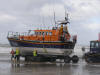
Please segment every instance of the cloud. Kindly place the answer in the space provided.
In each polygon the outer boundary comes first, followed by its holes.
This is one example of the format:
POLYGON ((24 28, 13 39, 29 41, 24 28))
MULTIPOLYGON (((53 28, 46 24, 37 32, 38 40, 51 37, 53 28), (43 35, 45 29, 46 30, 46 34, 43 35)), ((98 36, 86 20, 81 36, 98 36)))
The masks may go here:
POLYGON ((56 15, 57 16, 62 17, 63 16, 64 18, 65 14, 64 15, 65 11, 64 5, 60 4, 54 4, 56 5, 52 4, 45 4, 41 9, 41 13, 40 11, 41 15, 48 17, 49 16, 54 16, 54 11, 56 15))
MULTIPOLYGON (((100 21, 99 23, 100 17, 100 1, 98 0, 19 0, 0 0, 0 33, 7 33, 9 31, 23 32, 28 30, 31 29, 33 30, 39 28, 46 28, 54 26, 54 19, 53 21, 54 14, 54 10, 55 12, 56 20, 60 20, 64 19, 65 14, 65 10, 69 13, 69 17, 70 25, 68 25, 70 33, 73 34, 77 34, 78 36, 78 43, 81 44, 87 44, 90 40, 97 39, 96 36, 98 33, 100 29, 100 21)), ((6 39, 6 36, 2 37, 0 37, 0 42, 4 42, 3 41, 1 41, 6 39)))
POLYGON ((100 1, 98 0, 73 0, 75 1, 71 0, 63 0, 63 3, 65 7, 68 11, 70 15, 70 23, 71 21, 69 28, 70 32, 72 33, 76 33, 78 36, 78 43, 83 44, 87 44, 90 40, 94 40, 97 39, 100 28, 100 21, 99 23, 100 15, 100 7, 99 9, 100 5, 100 1))
POLYGON ((99 15, 100 11, 99 5, 100 7, 99 3, 100 5, 100 1, 98 0, 74 0, 76 1, 70 0, 63 0, 65 4, 65 5, 69 10, 69 11, 71 14, 74 20, 87 20, 89 18, 91 18, 91 17, 99 15), (88 18, 87 18, 87 17, 88 17, 88 18))
POLYGON ((17 17, 11 16, 13 15, 4 14, 0 14, 0 22, 6 22, 10 20, 12 21, 17 19, 15 18, 17 17))
POLYGON ((96 30, 100 29, 100 24, 93 23, 95 24, 88 24, 87 27, 88 28, 92 30, 96 30))

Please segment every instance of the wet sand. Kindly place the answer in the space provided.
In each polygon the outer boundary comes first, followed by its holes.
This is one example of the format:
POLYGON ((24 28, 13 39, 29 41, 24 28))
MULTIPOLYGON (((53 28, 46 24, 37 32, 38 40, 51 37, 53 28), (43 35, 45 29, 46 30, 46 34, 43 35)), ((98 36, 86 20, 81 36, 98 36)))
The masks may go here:
POLYGON ((21 61, 21 64, 20 65, 16 65, 10 61, 10 56, 6 54, 0 54, 0 75, 100 75, 100 64, 88 64, 83 60, 82 59, 78 62, 80 63, 75 64, 71 63, 70 64, 60 63, 54 63, 44 62, 40 63, 40 62, 28 64, 27 65, 21 61))

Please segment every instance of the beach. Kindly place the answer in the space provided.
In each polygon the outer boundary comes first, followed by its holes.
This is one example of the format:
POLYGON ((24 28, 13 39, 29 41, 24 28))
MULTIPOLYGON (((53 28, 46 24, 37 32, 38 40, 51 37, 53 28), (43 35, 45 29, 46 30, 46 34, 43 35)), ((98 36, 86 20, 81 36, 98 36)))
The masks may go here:
POLYGON ((43 62, 33 62, 30 64, 26 64, 23 59, 24 58, 20 58, 22 59, 20 63, 21 64, 16 64, 12 62, 11 63, 10 57, 11 57, 9 53, 11 49, 10 47, 1 47, 2 50, 5 49, 5 51, 1 51, 0 56, 0 75, 99 75, 100 73, 100 64, 89 64, 84 61, 85 60, 80 59, 80 60, 77 64, 69 63, 71 64, 66 64, 62 62, 63 63, 56 62, 58 63, 43 62))

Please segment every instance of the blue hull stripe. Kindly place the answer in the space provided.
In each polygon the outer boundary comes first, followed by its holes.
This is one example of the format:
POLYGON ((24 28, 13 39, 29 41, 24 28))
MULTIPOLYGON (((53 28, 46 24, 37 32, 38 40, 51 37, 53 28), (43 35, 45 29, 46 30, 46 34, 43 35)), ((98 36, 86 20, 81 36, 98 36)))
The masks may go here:
POLYGON ((20 41, 16 40, 8 39, 10 43, 11 46, 14 47, 27 47, 40 48, 55 48, 68 49, 73 49, 75 45, 74 43, 68 43, 70 44, 66 43, 41 43, 43 44, 39 43, 34 42, 36 43, 32 42, 34 43, 31 42, 30 44, 28 41, 23 42, 25 41, 18 40, 20 41))

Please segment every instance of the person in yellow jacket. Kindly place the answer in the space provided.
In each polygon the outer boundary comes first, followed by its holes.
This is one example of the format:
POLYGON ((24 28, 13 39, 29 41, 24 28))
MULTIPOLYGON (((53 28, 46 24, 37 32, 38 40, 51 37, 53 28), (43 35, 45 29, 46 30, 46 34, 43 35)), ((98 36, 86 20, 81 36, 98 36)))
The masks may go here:
POLYGON ((16 48, 15 56, 16 54, 15 59, 17 59, 18 62, 20 57, 20 52, 18 48, 16 48))
POLYGON ((37 54, 37 50, 35 48, 33 51, 33 56, 35 56, 36 58, 37 54))

